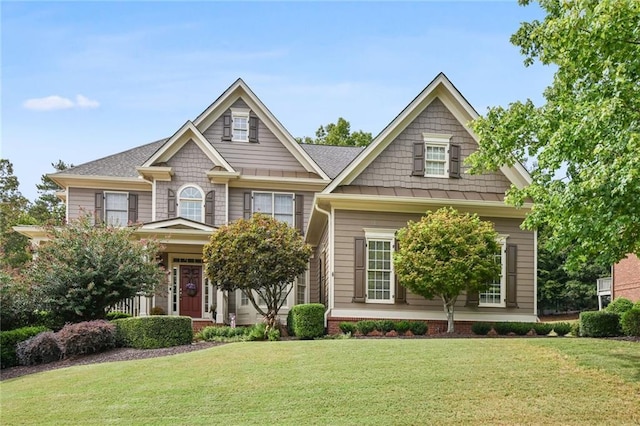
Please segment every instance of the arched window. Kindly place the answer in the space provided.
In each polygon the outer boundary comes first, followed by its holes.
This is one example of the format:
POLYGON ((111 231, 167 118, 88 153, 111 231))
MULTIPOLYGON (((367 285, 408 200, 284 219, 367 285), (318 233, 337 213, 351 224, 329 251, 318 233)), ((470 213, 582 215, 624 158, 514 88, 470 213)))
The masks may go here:
POLYGON ((179 207, 180 217, 200 222, 202 222, 203 208, 203 196, 200 190, 193 186, 187 186, 179 192, 179 207))

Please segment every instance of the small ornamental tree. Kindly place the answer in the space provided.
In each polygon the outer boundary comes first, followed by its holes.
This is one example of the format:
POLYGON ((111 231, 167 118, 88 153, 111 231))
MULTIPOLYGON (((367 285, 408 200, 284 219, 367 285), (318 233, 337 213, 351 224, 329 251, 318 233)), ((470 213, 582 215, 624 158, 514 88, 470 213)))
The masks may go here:
POLYGON ((211 236, 210 241, 203 249, 203 259, 207 277, 220 289, 227 291, 241 290, 259 313, 263 315, 269 330, 276 325, 278 313, 292 288, 291 284, 295 278, 306 270, 308 260, 311 254, 311 247, 305 243, 298 231, 285 223, 263 214, 255 214, 249 219, 241 219, 220 228, 211 236))
POLYGON ((133 236, 135 228, 118 228, 102 225, 94 227, 88 215, 70 222, 64 227, 56 228, 51 226, 47 228, 50 239, 40 245, 27 274, 40 295, 45 309, 51 312, 59 322, 79 322, 104 318, 110 306, 122 300, 133 297, 139 293, 152 294, 165 275, 156 258, 161 246, 154 240, 136 240, 133 236))
POLYGON ((501 268, 500 263, 495 261, 495 256, 500 250, 498 235, 490 222, 483 221, 475 214, 461 214, 452 208, 442 208, 435 212, 427 212, 419 222, 410 221, 405 228, 400 229, 397 235, 399 248, 394 255, 394 267, 401 284, 414 293, 429 299, 441 297, 448 322, 448 333, 454 332, 454 308, 458 297, 462 291, 473 292, 484 290, 492 280, 499 276, 501 268))

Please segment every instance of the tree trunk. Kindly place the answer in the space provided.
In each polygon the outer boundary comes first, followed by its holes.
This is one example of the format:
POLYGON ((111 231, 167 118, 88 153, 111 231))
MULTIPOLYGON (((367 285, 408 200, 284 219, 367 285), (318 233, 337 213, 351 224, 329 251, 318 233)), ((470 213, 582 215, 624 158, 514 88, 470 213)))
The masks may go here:
POLYGON ((448 300, 443 297, 443 305, 447 318, 447 333, 454 333, 454 306, 457 298, 451 299, 453 300, 448 300))

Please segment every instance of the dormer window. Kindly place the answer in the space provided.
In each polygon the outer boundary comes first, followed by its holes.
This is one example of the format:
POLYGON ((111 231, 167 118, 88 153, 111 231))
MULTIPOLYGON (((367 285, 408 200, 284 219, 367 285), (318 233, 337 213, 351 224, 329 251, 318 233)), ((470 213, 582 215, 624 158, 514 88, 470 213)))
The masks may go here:
POLYGON ((232 141, 247 142, 249 141, 249 110, 240 110, 232 108, 232 141))
POLYGON ((179 193, 179 216, 188 219, 193 220, 198 222, 202 222, 203 212, 203 206, 204 198, 202 192, 194 186, 186 186, 179 193))
POLYGON ((460 178, 460 159, 461 150, 460 145, 451 143, 452 135, 443 134, 423 133, 423 142, 414 142, 413 149, 413 176, 444 178, 460 178))

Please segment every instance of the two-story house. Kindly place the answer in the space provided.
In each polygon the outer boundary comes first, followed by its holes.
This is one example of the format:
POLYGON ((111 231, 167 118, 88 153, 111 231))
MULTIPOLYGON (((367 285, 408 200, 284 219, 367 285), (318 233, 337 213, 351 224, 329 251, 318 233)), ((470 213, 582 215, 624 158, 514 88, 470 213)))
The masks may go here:
MULTIPOLYGON (((425 211, 449 205, 463 212, 474 212, 493 222, 501 237, 502 276, 483 293, 463 296, 456 309, 458 321, 534 321, 536 317, 536 234, 519 228, 530 206, 518 209, 504 205, 504 194, 510 185, 526 186, 531 178, 520 164, 492 173, 473 175, 465 173, 464 159, 477 148, 476 138, 467 123, 478 115, 443 73, 439 75, 365 148, 299 144, 241 79, 235 82, 193 121, 188 121, 170 137, 49 175, 62 189, 69 220, 90 211, 96 220, 115 225, 139 224, 136 235, 157 237, 164 245, 162 262, 169 272, 167 283, 148 304, 162 308, 169 315, 189 315, 196 321, 227 322, 232 314, 239 325, 261 320, 241 291, 230 294, 217 290, 203 275, 202 248, 217 227, 257 212, 267 213, 296 227, 315 249, 307 272, 297 279, 281 314, 286 315, 289 307, 297 303, 318 302, 325 304, 328 331, 335 332, 340 321, 365 318, 422 319, 437 325, 446 320, 441 303, 410 294, 395 277, 391 260, 395 246, 395 232, 410 220, 417 220, 425 211), (199 284, 195 296, 187 295, 184 286, 189 282, 199 284)), ((19 230, 35 240, 43 237, 41 230, 23 227, 19 230)))

